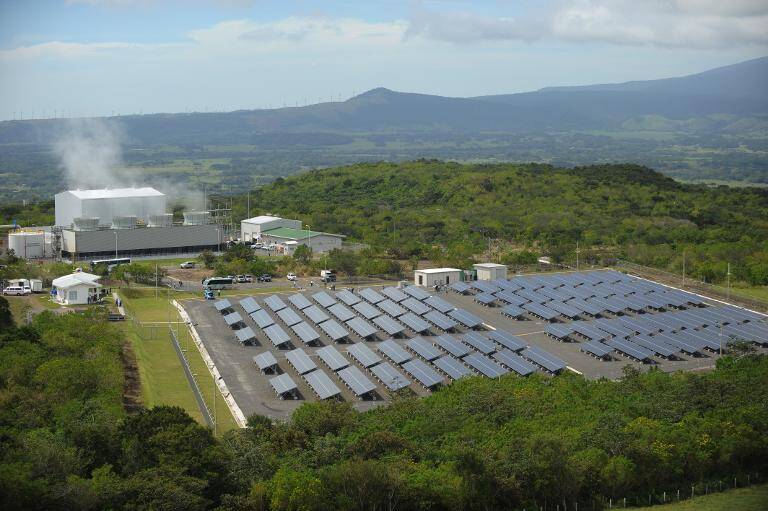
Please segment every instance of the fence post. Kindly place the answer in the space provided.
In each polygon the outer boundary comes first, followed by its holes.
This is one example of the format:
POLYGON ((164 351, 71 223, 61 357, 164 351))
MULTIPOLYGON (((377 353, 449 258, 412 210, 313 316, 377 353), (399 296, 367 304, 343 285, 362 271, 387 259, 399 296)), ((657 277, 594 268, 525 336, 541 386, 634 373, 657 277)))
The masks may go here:
POLYGON ((667 502, 666 501, 666 491, 664 491, 663 494, 663 503, 667 502))

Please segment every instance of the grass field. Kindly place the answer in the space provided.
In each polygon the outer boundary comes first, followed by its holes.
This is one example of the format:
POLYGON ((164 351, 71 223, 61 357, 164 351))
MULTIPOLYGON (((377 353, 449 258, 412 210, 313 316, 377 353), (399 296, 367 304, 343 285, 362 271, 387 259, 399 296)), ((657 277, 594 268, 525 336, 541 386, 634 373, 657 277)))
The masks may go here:
POLYGON ((760 485, 747 488, 741 488, 724 492, 702 496, 679 502, 635 509, 652 509, 660 511, 763 511, 768 508, 768 485, 760 485))
MULTIPOLYGON (((169 318, 171 322, 181 322, 177 311, 168 302, 169 293, 165 290, 161 289, 156 300, 154 289, 123 288, 119 292, 127 309, 145 325, 139 328, 130 321, 125 321, 125 328, 137 359, 141 381, 143 404, 148 407, 164 404, 182 407, 201 424, 205 423, 186 378, 182 366, 170 340, 167 329, 169 318)), ((190 342, 187 354, 192 370, 197 376, 203 398, 211 409, 213 407, 214 389, 210 377, 209 371, 199 352, 190 342)), ((224 403, 221 395, 216 393, 218 428, 219 433, 236 428, 237 424, 224 403)), ((190 334, 184 324, 178 324, 180 341, 183 349, 190 334)), ((169 296, 178 300, 196 298, 196 294, 189 292, 174 292, 169 296)))

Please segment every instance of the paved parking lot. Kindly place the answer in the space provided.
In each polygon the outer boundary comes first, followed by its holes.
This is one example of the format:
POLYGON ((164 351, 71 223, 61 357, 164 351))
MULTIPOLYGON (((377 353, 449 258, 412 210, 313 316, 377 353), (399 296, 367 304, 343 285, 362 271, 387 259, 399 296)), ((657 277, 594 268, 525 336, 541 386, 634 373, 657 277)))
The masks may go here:
MULTIPOLYGON (((323 331, 314 324, 286 299, 296 290, 288 289, 284 292, 277 293, 289 307, 321 334, 321 343, 317 346, 306 346, 297 337, 263 302, 268 295, 253 294, 257 301, 291 337, 291 346, 281 349, 275 348, 272 343, 237 303, 244 297, 230 298, 235 310, 241 314, 245 323, 256 333, 257 343, 251 346, 242 346, 211 301, 188 300, 183 303, 204 343, 236 401, 246 416, 256 413, 273 417, 286 417, 303 402, 317 400, 312 390, 288 363, 285 354, 294 347, 304 349, 311 358, 332 380, 342 391, 341 397, 361 411, 380 405, 390 399, 390 394, 373 376, 346 353, 347 344, 334 344, 323 331), (326 345, 336 345, 337 349, 377 385, 375 399, 361 400, 352 393, 338 376, 321 362, 315 351, 326 345), (274 375, 262 375, 253 362, 253 356, 268 350, 277 358, 280 372, 289 374, 299 387, 299 400, 284 400, 277 397, 269 382, 274 375)), ((624 367, 628 365, 644 370, 654 366, 666 371, 707 369, 715 364, 717 355, 711 353, 697 357, 681 355, 679 360, 667 360, 656 356, 652 364, 645 364, 617 355, 610 361, 599 360, 580 351, 578 342, 559 342, 543 333, 546 322, 529 317, 523 320, 510 319, 501 314, 501 308, 480 305, 470 296, 460 295, 451 291, 443 291, 437 296, 482 318, 485 330, 502 329, 520 337, 529 345, 539 347, 564 360, 569 369, 582 374, 588 378, 617 378, 622 375, 624 367)), ((376 340, 364 340, 350 330, 350 342, 365 343, 381 356, 375 345, 389 337, 379 329, 376 340)), ((408 376, 411 381, 410 390, 418 396, 430 393, 408 376)), ((404 336, 395 340, 402 345, 418 334, 407 329, 404 336)), ((312 302, 311 295, 323 289, 315 287, 302 293, 312 302)), ((433 326, 426 338, 444 333, 433 326)), ((455 334, 463 333, 468 330, 460 325, 455 334)), ((336 293, 325 289, 332 297, 336 293)), ((365 286, 379 289, 383 286, 365 286)))

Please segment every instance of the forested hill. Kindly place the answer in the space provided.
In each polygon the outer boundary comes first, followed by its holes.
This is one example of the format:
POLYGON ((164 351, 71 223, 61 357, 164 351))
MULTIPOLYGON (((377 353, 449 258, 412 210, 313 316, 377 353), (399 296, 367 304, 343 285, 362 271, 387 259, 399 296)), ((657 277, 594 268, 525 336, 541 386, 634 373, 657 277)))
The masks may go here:
MULTIPOLYGON (((572 258, 577 240, 588 257, 590 252, 626 257, 647 265, 679 270, 685 250, 689 272, 712 281, 724 276, 728 261, 741 279, 759 283, 768 279, 768 190, 731 188, 681 184, 650 169, 633 165, 610 165, 572 168, 560 168, 535 164, 465 164, 422 160, 414 162, 365 164, 314 171, 279 180, 251 194, 251 209, 304 219, 313 229, 346 234, 349 238, 391 251, 404 258, 419 257, 440 258, 457 264, 482 251, 488 237, 508 242, 499 258, 514 257, 515 248, 528 247, 558 258, 572 258), (446 248, 436 256, 435 245, 446 248)), ((244 215, 245 198, 238 205, 240 215, 244 215)))

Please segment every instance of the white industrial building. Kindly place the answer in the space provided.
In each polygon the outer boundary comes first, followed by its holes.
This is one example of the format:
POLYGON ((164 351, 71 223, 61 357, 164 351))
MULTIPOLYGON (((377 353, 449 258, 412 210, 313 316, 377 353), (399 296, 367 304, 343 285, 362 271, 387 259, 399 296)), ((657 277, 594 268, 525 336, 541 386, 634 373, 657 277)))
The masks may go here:
POLYGON ((454 283, 460 281, 463 271, 459 269, 451 268, 434 268, 430 269, 414 270, 414 283, 419 286, 426 287, 433 287, 436 285, 449 285, 454 283))
POLYGON ((341 248, 344 235, 302 229, 302 224, 300 220, 287 219, 271 216, 263 215, 241 221, 241 239, 248 242, 258 240, 265 244, 276 243, 286 255, 291 255, 299 245, 309 246, 314 253, 323 253, 335 249, 341 248))
POLYGON ((27 229, 8 233, 8 249, 13 251, 16 256, 27 259, 34 259, 48 257, 52 256, 51 241, 51 233, 41 229, 27 229))
POLYGON ((72 274, 60 277, 52 281, 52 294, 57 302, 64 305, 76 305, 94 303, 100 298, 102 285, 98 283, 99 276, 84 272, 77 272, 72 274))
POLYGON ((241 239, 248 242, 260 239, 261 233, 274 229, 281 228, 302 229, 302 224, 300 220, 285 219, 278 217, 266 215, 259 216, 247 219, 241 221, 241 239))
POLYGON ((490 281, 507 278, 507 266, 505 265, 494 263, 479 263, 472 265, 476 272, 476 276, 477 280, 490 281))
POLYGON ((63 191, 55 195, 55 225, 65 228, 77 228, 76 219, 84 219, 100 226, 108 226, 119 225, 123 223, 140 223, 149 224, 152 216, 162 216, 166 214, 167 198, 165 194, 151 187, 124 188, 63 191))

